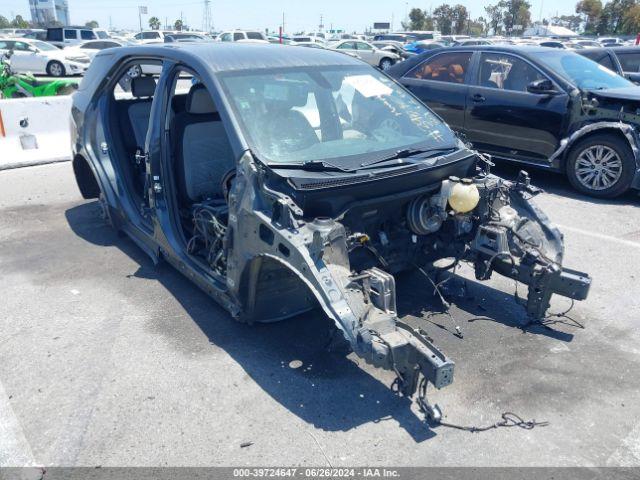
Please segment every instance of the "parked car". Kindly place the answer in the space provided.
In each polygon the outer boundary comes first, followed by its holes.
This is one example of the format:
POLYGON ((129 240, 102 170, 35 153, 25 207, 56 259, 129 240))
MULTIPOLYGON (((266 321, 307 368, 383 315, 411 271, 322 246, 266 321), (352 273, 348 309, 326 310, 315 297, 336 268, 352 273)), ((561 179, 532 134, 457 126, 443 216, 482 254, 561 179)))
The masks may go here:
POLYGON ((99 52, 105 49, 114 48, 135 44, 132 42, 128 42, 112 39, 107 39, 105 40, 94 40, 71 46, 65 48, 64 52, 68 55, 75 57, 79 57, 85 55, 92 59, 99 52))
POLYGON ((592 40, 574 40, 571 42, 583 48, 602 48, 602 43, 601 45, 598 41, 592 40))
POLYGON ((409 58, 417 53, 405 49, 405 45, 400 42, 386 40, 388 41, 376 41, 370 42, 373 46, 381 50, 389 51, 398 55, 403 59, 409 58))
POLYGON ((0 55, 12 50, 11 67, 14 72, 21 73, 46 74, 53 77, 61 77, 67 75, 81 74, 86 70, 90 62, 90 58, 82 53, 68 53, 46 42, 36 40, 17 38, 5 38, 0 40, 0 55))
POLYGON ((144 44, 153 43, 159 43, 164 42, 165 36, 170 35, 177 33, 176 31, 168 30, 145 30, 134 34, 132 38, 144 44))
POLYGON ((216 39, 216 41, 223 42, 241 42, 264 43, 268 43, 268 40, 266 36, 263 32, 255 30, 235 30, 220 33, 216 39))
POLYGON ((598 37, 598 42, 605 47, 611 47, 624 46, 625 42, 625 41, 619 38, 615 37, 600 37, 599 39, 598 37))
POLYGON ((212 40, 203 35, 189 32, 182 33, 177 33, 166 35, 164 37, 164 42, 167 43, 183 42, 206 41, 212 41, 212 40))
POLYGON ((611 47, 613 48, 591 49, 580 50, 578 53, 623 76, 636 84, 640 84, 640 48, 634 47, 611 47))
POLYGON ((61 48, 70 44, 78 44, 90 40, 102 39, 102 40, 111 38, 106 30, 99 28, 92 28, 76 26, 69 26, 67 27, 53 27, 47 29, 46 41, 61 48))
POLYGON ((484 47, 454 47, 417 56, 393 67, 388 72, 430 106, 455 129, 462 133, 479 150, 490 154, 497 159, 517 162, 566 173, 572 185, 581 192, 598 197, 615 197, 632 188, 640 189, 640 146, 636 130, 640 125, 640 89, 630 82, 596 63, 571 51, 539 47, 513 46, 488 46, 484 47))
POLYGON ((323 45, 323 46, 327 44, 327 43, 324 38, 319 37, 315 36, 305 35, 294 35, 292 38, 293 41, 299 44, 306 43, 313 43, 323 45))
POLYGON ((385 71, 403 58, 398 55, 389 51, 379 49, 370 43, 361 41, 345 40, 331 45, 330 48, 340 51, 349 52, 357 55, 364 61, 373 66, 376 66, 385 71))
POLYGON ((523 173, 519 182, 506 182, 488 173, 481 157, 464 146, 442 120, 386 75, 356 59, 323 49, 250 45, 190 43, 177 48, 149 46, 121 48, 97 55, 73 101, 73 167, 82 196, 99 199, 107 222, 131 238, 156 262, 166 260, 240 321, 275 322, 318 307, 332 320, 357 355, 374 365, 397 373, 396 389, 408 397, 417 392, 420 407, 434 422, 440 420, 440 412, 426 397, 427 381, 441 389, 453 381, 453 362, 437 349, 424 331, 405 324, 396 313, 394 273, 425 268, 434 261, 448 256, 473 263, 479 279, 488 279, 493 271, 532 285, 525 308, 532 319, 543 319, 553 293, 584 300, 591 284, 588 275, 562 268, 563 242, 561 234, 529 199, 536 192, 523 173), (131 66, 146 62, 166 65, 159 77, 145 76, 134 79, 131 97, 115 96, 120 75, 131 66))
POLYGON ((447 46, 445 43, 438 41, 421 40, 406 44, 405 49, 409 52, 414 54, 418 54, 433 50, 444 48, 447 46))
POLYGON ((386 41, 384 40, 396 41, 404 43, 409 43, 418 40, 416 36, 410 34, 394 33, 388 33, 386 34, 378 34, 373 36, 373 41, 386 41))

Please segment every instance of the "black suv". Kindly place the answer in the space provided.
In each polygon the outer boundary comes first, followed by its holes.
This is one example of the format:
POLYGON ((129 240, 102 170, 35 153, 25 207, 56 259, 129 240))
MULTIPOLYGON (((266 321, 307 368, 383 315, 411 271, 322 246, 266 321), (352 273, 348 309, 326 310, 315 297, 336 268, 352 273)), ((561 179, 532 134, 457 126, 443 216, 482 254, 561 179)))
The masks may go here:
POLYGON ((573 186, 581 192, 598 197, 615 197, 630 189, 640 187, 640 146, 637 130, 640 123, 640 89, 632 83, 598 64, 574 52, 542 47, 508 46, 482 46, 478 47, 459 47, 425 53, 394 66, 388 73, 399 81, 440 115, 451 127, 460 132, 479 150, 491 154, 496 159, 520 162, 566 173, 573 186))

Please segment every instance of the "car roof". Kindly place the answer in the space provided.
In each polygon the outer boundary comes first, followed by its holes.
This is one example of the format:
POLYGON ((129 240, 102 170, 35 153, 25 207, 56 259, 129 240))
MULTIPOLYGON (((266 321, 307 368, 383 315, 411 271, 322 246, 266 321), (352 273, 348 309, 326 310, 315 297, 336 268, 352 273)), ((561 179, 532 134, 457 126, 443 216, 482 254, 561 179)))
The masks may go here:
POLYGON ((176 44, 157 44, 137 46, 128 46, 99 53, 98 56, 109 55, 126 56, 163 57, 183 62, 188 65, 194 63, 206 64, 214 73, 238 70, 291 67, 335 66, 346 65, 363 65, 362 61, 347 55, 325 49, 295 48, 295 46, 260 43, 224 42, 185 43, 176 44))

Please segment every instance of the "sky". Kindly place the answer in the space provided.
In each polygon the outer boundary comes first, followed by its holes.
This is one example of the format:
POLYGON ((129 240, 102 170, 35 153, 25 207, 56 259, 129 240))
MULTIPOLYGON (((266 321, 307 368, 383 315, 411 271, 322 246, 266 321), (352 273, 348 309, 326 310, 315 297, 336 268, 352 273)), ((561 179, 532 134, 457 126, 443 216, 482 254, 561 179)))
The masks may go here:
MULTIPOLYGON (((372 27, 373 22, 393 22, 394 29, 401 29, 400 23, 411 8, 432 9, 445 2, 441 0, 432 1, 372 0, 209 0, 213 25, 216 31, 234 28, 254 28, 276 30, 281 23, 284 12, 285 31, 289 32, 317 30, 322 15, 325 29, 334 28, 360 32, 372 27)), ((138 5, 147 5, 149 14, 142 17, 143 28, 148 28, 148 19, 155 15, 164 23, 166 17, 171 24, 182 16, 184 23, 195 29, 201 29, 204 9, 204 0, 109 0, 68 0, 71 20, 74 24, 82 24, 90 20, 95 20, 108 29, 110 25, 115 29, 139 29, 138 5)), ((541 12, 543 17, 574 13, 576 0, 530 0, 533 20, 539 20, 541 12)), ((0 0, 0 14, 9 18, 19 14, 30 21, 29 0, 0 0)), ((498 0, 453 0, 445 3, 455 4, 460 3, 468 8, 473 18, 484 15, 484 7, 498 0)))

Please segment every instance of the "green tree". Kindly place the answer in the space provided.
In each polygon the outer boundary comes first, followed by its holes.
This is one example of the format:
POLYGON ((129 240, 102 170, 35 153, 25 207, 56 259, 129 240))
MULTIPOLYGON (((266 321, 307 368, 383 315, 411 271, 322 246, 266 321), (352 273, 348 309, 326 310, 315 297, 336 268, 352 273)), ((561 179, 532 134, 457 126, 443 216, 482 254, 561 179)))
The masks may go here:
POLYGON ((465 6, 458 4, 452 8, 452 23, 453 21, 452 29, 454 33, 459 34, 465 33, 469 27, 468 22, 470 21, 468 12, 465 6))
POLYGON ((497 35, 501 33, 501 28, 503 17, 503 12, 500 6, 497 4, 495 5, 489 5, 485 7, 485 11, 487 15, 488 26, 494 35, 497 35))
POLYGON ((85 23, 85 26, 89 28, 97 28, 99 27, 99 23, 95 20, 92 20, 85 23))
POLYGON ((437 24, 438 28, 442 34, 446 35, 450 35, 452 32, 453 20, 453 10, 450 6, 446 4, 442 4, 433 11, 433 15, 434 19, 437 24))
POLYGON ((623 17, 620 33, 627 34, 637 34, 640 30, 640 4, 635 4, 628 9, 625 13, 623 17))
POLYGON ((402 25, 405 30, 415 31, 416 30, 433 30, 433 19, 424 11, 418 8, 412 8, 408 16, 408 22, 402 22, 402 25))
POLYGON ((592 33, 596 32, 603 8, 601 0, 581 0, 576 5, 576 13, 582 17, 585 24, 584 29, 585 33, 592 33))
POLYGON ((182 20, 179 19, 174 22, 174 29, 180 31, 182 30, 184 25, 182 20))
POLYGON ((578 31, 583 23, 584 21, 582 16, 578 15, 564 15, 557 17, 552 17, 550 22, 554 25, 562 26, 574 31, 578 31))
POLYGON ((23 19, 22 15, 17 15, 11 23, 11 27, 18 28, 27 28, 29 27, 29 23, 23 19))
POLYGON ((152 16, 148 21, 149 27, 153 30, 159 30, 161 26, 161 22, 160 21, 156 16, 152 16))
POLYGON ((5 17, 1 15, 0 16, 0 28, 9 28, 11 24, 9 20, 5 17))
POLYGON ((470 20, 468 24, 468 31, 470 35, 480 36, 486 34, 488 29, 488 23, 483 17, 479 17, 474 20, 470 20))
POLYGON ((497 4, 502 11, 502 19, 505 30, 509 33, 519 33, 514 30, 514 26, 520 26, 523 30, 531 24, 531 11, 530 13, 531 4, 525 0, 502 0, 497 4))

